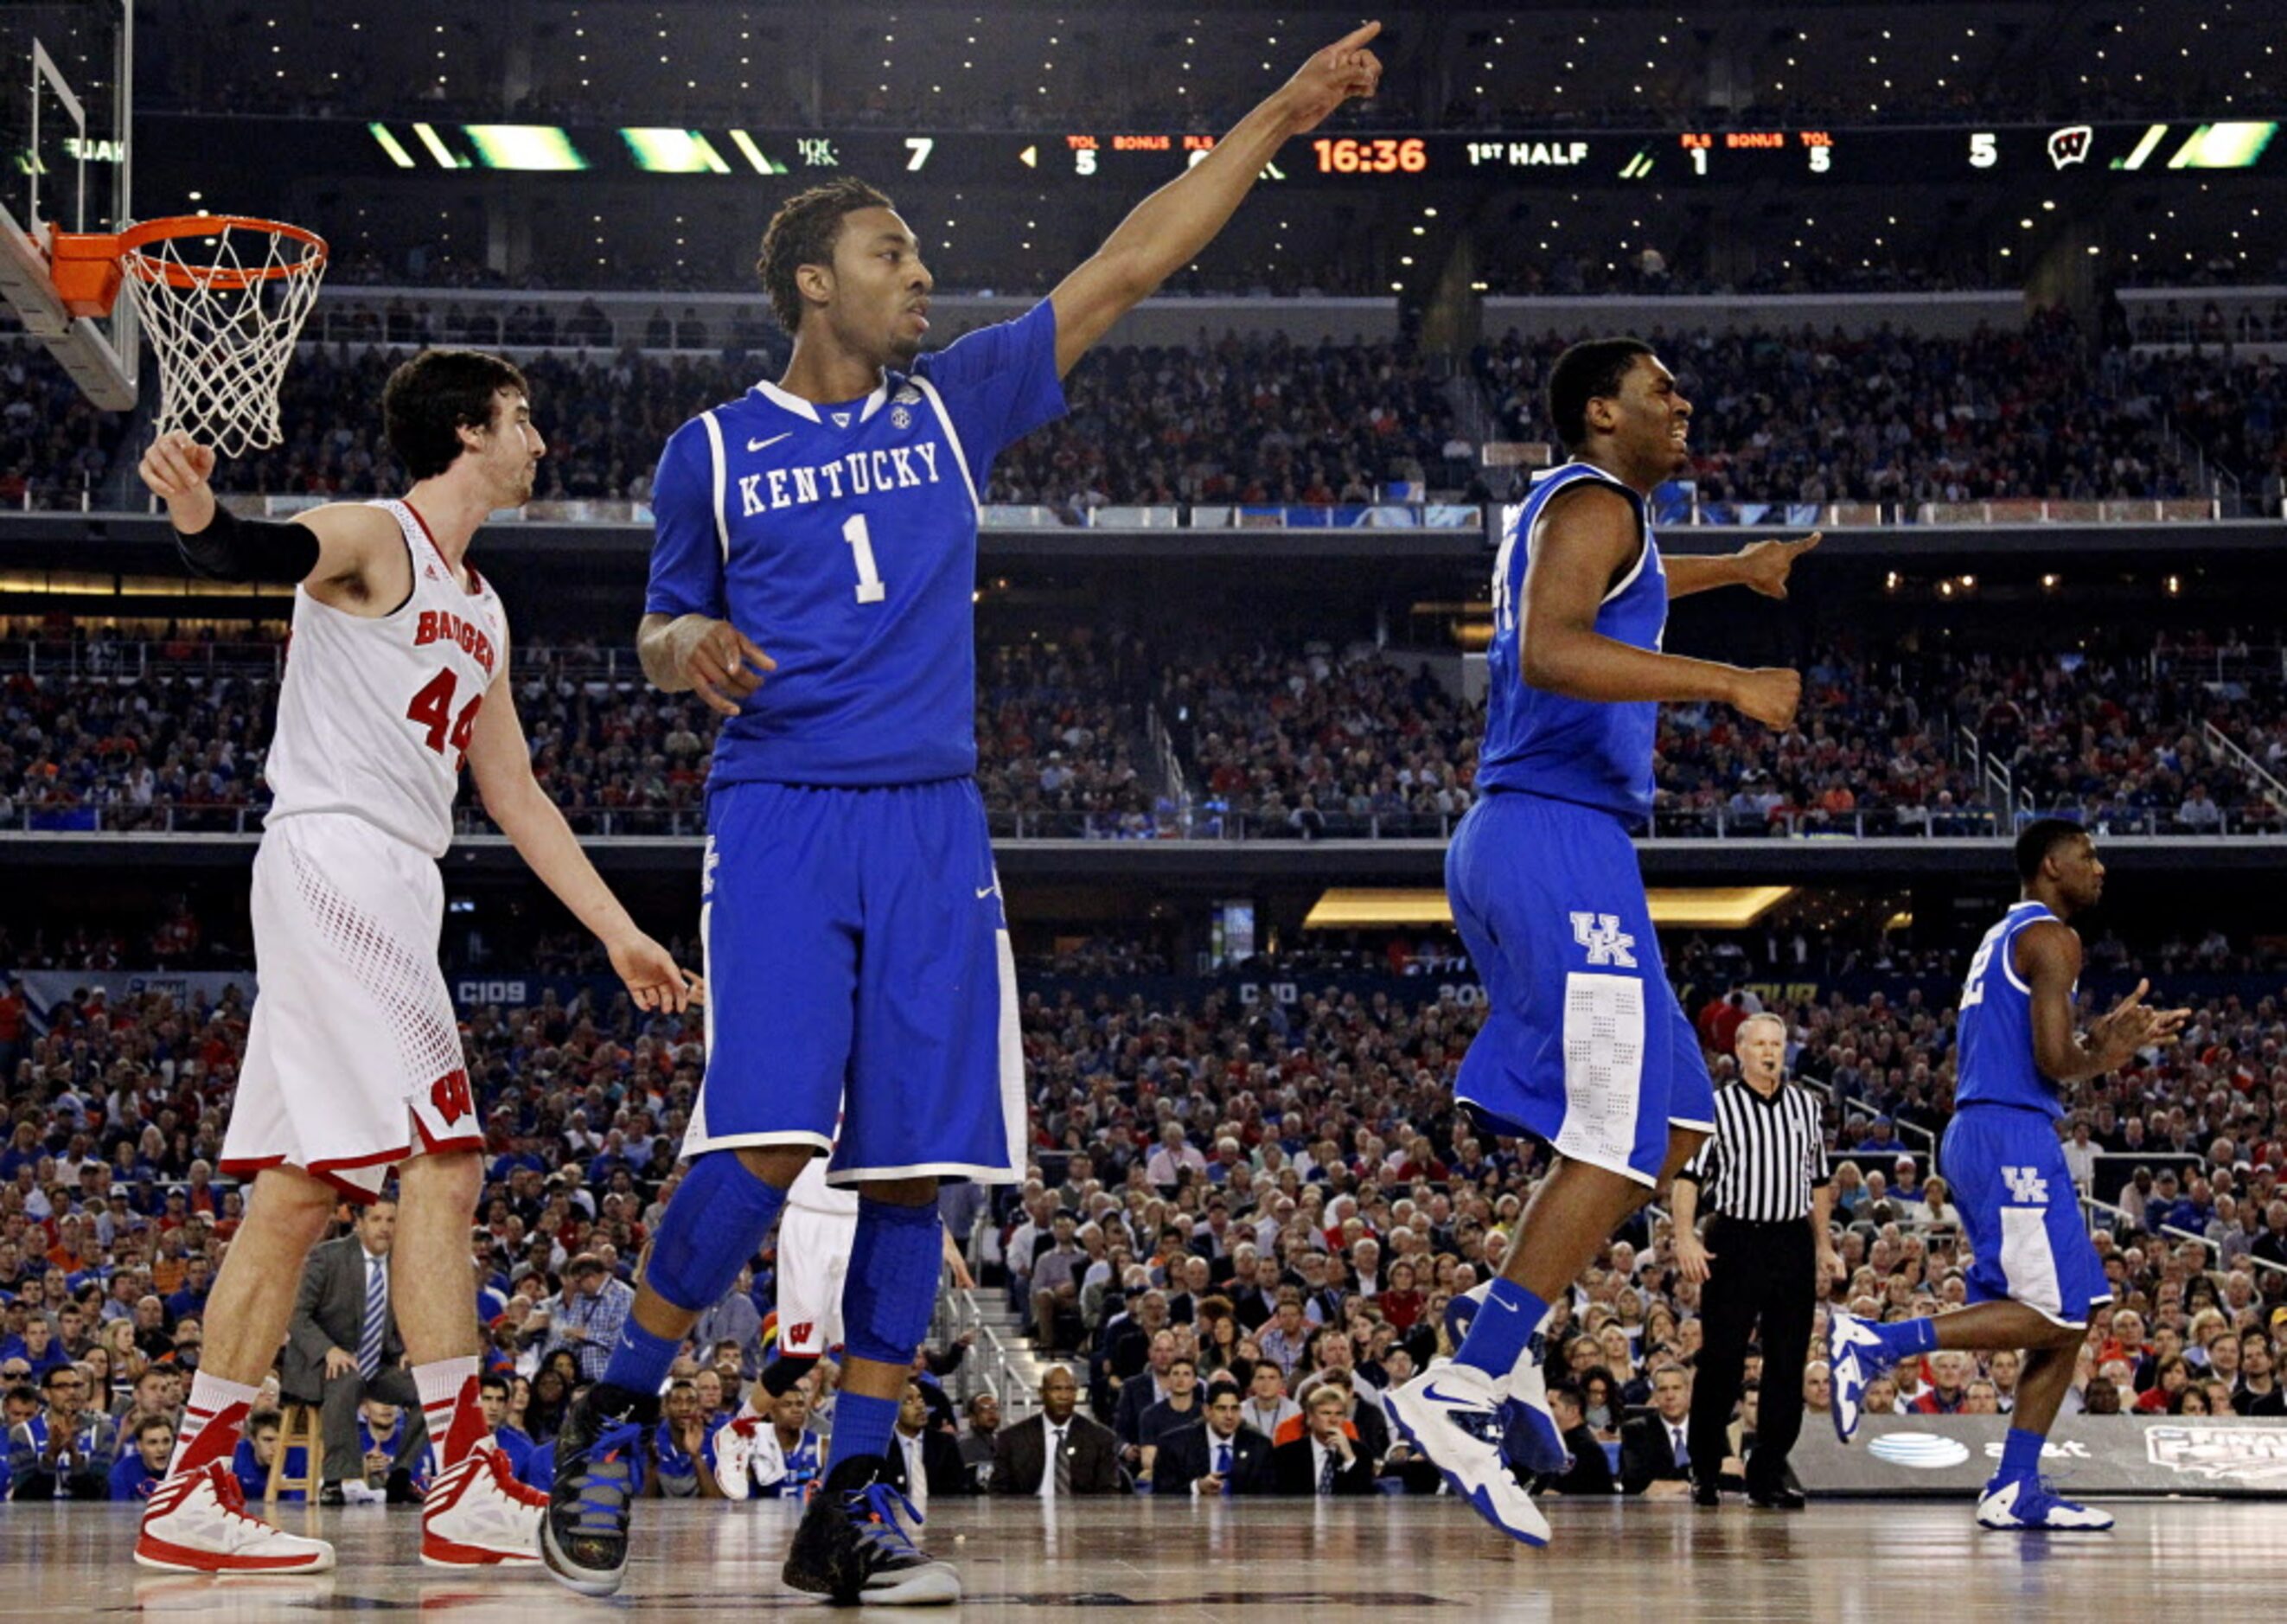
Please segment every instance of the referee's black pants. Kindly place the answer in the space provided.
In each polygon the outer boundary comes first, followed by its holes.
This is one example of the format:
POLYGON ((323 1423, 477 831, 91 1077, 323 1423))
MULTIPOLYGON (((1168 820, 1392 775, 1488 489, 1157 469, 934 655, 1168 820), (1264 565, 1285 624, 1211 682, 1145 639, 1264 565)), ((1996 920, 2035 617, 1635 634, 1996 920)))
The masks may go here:
POLYGON ((1799 1437, 1803 1415, 1802 1379, 1814 1322, 1817 1286, 1815 1241, 1807 1217, 1779 1223, 1748 1222, 1719 1216, 1709 1224, 1705 1244, 1713 1256, 1702 1295, 1703 1342, 1697 1363, 1688 1435, 1694 1479, 1713 1485, 1727 1453, 1727 1427, 1743 1390, 1745 1361, 1752 1335, 1759 1327, 1762 1365, 1754 1449, 1745 1466, 1749 1492, 1772 1494, 1784 1486, 1787 1455, 1799 1437))

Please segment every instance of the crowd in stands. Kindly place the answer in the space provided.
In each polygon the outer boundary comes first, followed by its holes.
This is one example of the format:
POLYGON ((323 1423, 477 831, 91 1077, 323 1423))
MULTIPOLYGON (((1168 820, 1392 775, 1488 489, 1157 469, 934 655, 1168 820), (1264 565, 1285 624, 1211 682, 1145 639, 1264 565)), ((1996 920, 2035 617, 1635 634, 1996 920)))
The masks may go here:
MULTIPOLYGON (((1981 834, 1998 827, 1986 778, 2001 773, 2018 805, 2070 813, 2109 830, 2227 836, 2280 828, 2279 780, 2287 777, 2287 682, 2279 651, 2233 632, 2130 645, 2118 653, 1933 655, 1827 647, 1806 661, 1803 717, 1777 734, 1711 704, 1661 708, 1653 829, 1657 834, 1981 834), (1977 762, 1961 748, 1963 729, 1977 739, 1977 762)), ((1484 714, 1419 662, 1294 637, 1175 661, 1128 634, 1079 628, 1054 636, 988 639, 978 647, 979 782, 1000 833, 1109 838, 1317 838, 1439 835, 1469 806, 1484 714)), ((178 637, 144 646, 84 641, 68 660, 33 660, 20 645, 0 673, 0 820, 49 827, 236 828, 267 802, 261 773, 281 666, 276 646, 224 646, 178 637)), ((716 717, 692 697, 653 692, 626 650, 537 646, 521 650, 513 678, 539 780, 586 832, 696 831, 716 717)), ((463 827, 488 828, 470 799, 463 827)))
MULTIPOLYGON (((1947 339, 1885 330, 1863 337, 1765 329, 1648 334, 1682 376, 1695 405, 1693 479, 1703 502, 1962 502, 1997 498, 2164 498, 2204 494, 2180 448, 2188 441, 2258 492, 2287 468, 2287 390, 2276 362, 2117 350, 2093 356, 2068 316, 2045 313, 2019 331, 1947 339)), ((1451 394, 1425 354, 1405 344, 1310 344, 1225 333, 1183 347, 1112 346, 1090 353, 1064 381, 1071 413, 1008 448, 993 466, 986 501, 1052 507, 1073 523, 1104 504, 1362 503, 1402 482, 1436 492, 1485 494, 1451 394)), ((281 444, 224 464, 218 487, 246 493, 358 496, 400 489, 407 481, 381 437, 375 401, 406 346, 429 342, 499 344, 525 366, 550 450, 539 471, 535 499, 647 499, 660 447, 683 421, 776 369, 780 343, 751 321, 705 341, 706 323, 661 305, 636 344, 613 352, 540 353, 529 346, 596 337, 599 312, 399 305, 342 316, 338 342, 303 347, 281 393, 281 444)), ((22 340, 0 359, 15 396, 0 414, 0 501, 38 507, 80 506, 84 490, 134 495, 121 418, 86 408, 44 352, 22 340)), ((1471 366, 1503 439, 1552 440, 1540 392, 1563 340, 1511 334, 1475 351, 1471 366)))
MULTIPOLYGON (((2185 495, 2193 489, 2167 429, 2166 410, 2190 368, 2158 357, 2132 367, 2124 356, 2093 357, 2069 316, 2036 314, 2022 331, 1946 339, 1886 330, 1858 337, 1801 330, 1650 335, 1693 400, 1693 476, 1705 500, 1933 503, 2020 496, 2072 498, 2185 495)), ((1540 391, 1563 342, 1510 335, 1477 351, 1473 363, 1511 438, 1550 440, 1540 391)), ((2200 364, 2200 384, 2232 412, 2238 398, 2200 364)))
MULTIPOLYGON (((1254 1426, 1278 1441, 1321 1426, 1363 1462, 1354 1490, 1420 1491, 1431 1481, 1381 1426, 1377 1394, 1451 1349, 1446 1311, 1497 1259, 1541 1170, 1530 1147, 1482 1135, 1451 1103, 1455 1069, 1484 1012, 1448 989, 1409 996, 1302 990, 1293 1004, 1123 996, 1117 980, 1025 997, 1020 1016, 1034 1129, 1029 1181, 987 1207, 970 1191, 946 1203, 989 1287, 1004 1284, 1044 1346, 1074 1359, 1041 1396, 1050 1413, 1077 1395, 1111 1431, 1101 1486, 1187 1493, 1206 1471, 1180 1430, 1195 1419, 1254 1426)), ((165 994, 82 990, 41 1009, 14 983, 1 990, 0 1069, 10 1079, 0 1162, 0 1390, 14 1427, 10 1476, 20 1497, 147 1493, 145 1422, 179 1406, 215 1265, 243 1214, 242 1193, 215 1165, 249 1011, 235 990, 191 1005, 165 994)), ((2283 1413, 2273 1370, 2287 1315, 2286 997, 2199 1000, 2182 1042, 2074 1092, 2067 1148, 2117 1299, 2095 1319, 2069 1407, 2078 1412, 2283 1413)), ((463 1042, 487 1122, 488 1175, 477 1237, 500 1424, 509 1443, 543 1446, 593 1364, 561 1327, 624 1308, 629 1275, 666 1198, 704 1058, 697 1018, 641 1017, 622 996, 564 1004, 550 994, 531 1008, 471 1010, 463 1042)), ((1832 1302, 1878 1317, 1941 1311, 1962 1302, 1962 1243, 1930 1146, 1951 1107, 1954 1012, 1911 992, 1769 1005, 1788 1023, 1792 1072, 1826 1095, 1848 1279, 1832 1302)), ((1603 1445, 1697 1351, 1697 1288, 1680 1279, 1665 1218, 1638 1219, 1559 1309, 1550 1346, 1584 1422, 1603 1445)), ((766 1351, 774 1256, 705 1319, 649 1460, 662 1493, 710 1493, 692 1473, 722 1463, 721 1430, 766 1351)), ((935 1347, 918 1363, 907 1435, 943 1431, 961 1463, 930 1470, 930 1493, 965 1493, 1015 1469, 990 1402, 954 1419, 961 1345, 935 1347)), ((831 1433, 831 1371, 748 1423, 740 1458, 765 1494, 816 1470, 816 1433, 831 1433)), ((1979 1366, 1937 1359, 1905 1366, 1870 1406, 1923 1414, 2008 1409, 2016 1370, 2006 1356, 1979 1366)), ((1718 986, 1691 1012, 1720 1081, 1730 1074, 1729 1041, 1757 999, 1718 986)), ((399 1418, 368 1413, 385 1493, 399 1418)), ((510 1449, 539 1474, 547 1451, 510 1449)), ((1817 1366, 1799 1379, 1822 1404, 1817 1366)))

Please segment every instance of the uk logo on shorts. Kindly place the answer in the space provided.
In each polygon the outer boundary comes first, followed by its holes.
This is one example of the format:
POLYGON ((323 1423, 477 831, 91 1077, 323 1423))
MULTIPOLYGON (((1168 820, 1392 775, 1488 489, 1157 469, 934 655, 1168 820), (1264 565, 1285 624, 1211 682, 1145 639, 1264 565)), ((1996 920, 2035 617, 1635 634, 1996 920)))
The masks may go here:
POLYGON ((714 839, 710 835, 706 845, 702 868, 702 899, 711 899, 720 858, 714 839))
POLYGON ((2036 1168, 2004 1166, 2001 1171, 2009 1192, 2008 1200, 2013 1205, 2046 1206, 2048 1200, 2048 1188, 2046 1181, 2036 1168))
POLYGON ((1617 915, 1573 911, 1570 915, 1575 941, 1587 950, 1588 964, 1637 968, 1637 962, 1632 951, 1636 939, 1621 931, 1617 915))

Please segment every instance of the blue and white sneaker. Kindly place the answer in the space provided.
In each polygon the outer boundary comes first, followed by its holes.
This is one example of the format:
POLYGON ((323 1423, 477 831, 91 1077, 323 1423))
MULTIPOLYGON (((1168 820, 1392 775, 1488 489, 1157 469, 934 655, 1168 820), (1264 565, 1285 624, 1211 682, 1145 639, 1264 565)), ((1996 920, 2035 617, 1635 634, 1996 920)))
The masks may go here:
MULTIPOLYGON (((1548 1406, 1544 1366, 1546 1340, 1537 1332, 1508 1377, 1500 1414, 1503 1456, 1518 1477, 1526 1482, 1541 1474, 1561 1474, 1571 1470, 1573 1461, 1548 1406)), ((1490 1279, 1449 1300, 1444 1321, 1451 1344, 1459 1349, 1491 1291, 1490 1279)))
POLYGON ((1559 1475, 1571 1470, 1574 1461, 1548 1404, 1541 1339, 1537 1335, 1508 1377, 1501 1407, 1503 1455, 1517 1476, 1527 1482, 1541 1474, 1559 1475))
POLYGON ((2039 1477, 1996 1478, 1986 1484, 1978 1505, 1975 1519, 1981 1527, 1995 1530, 2047 1530, 2107 1531, 2115 1525, 2111 1515, 2059 1497, 2047 1479, 2039 1477))
POLYGON ((1436 1367, 1384 1397, 1385 1412, 1401 1435, 1439 1469, 1450 1488, 1500 1532, 1523 1543, 1541 1547, 1548 1541, 1550 1527, 1502 1456, 1502 1384, 1476 1367, 1449 1362, 1436 1367))
POLYGON ((1848 1444, 1859 1425, 1864 1392, 1868 1382, 1894 1361, 1873 1322, 1835 1310, 1831 1315, 1826 1348, 1832 1384, 1831 1415, 1839 1441, 1848 1444))

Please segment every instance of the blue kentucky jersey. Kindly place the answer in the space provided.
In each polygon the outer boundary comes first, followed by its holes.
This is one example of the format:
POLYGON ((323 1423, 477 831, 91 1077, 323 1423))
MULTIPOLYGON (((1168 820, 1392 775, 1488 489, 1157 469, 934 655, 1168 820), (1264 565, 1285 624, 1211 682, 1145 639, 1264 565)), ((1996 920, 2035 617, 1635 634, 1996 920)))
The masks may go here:
POLYGON ((654 483, 655 535, 645 612, 725 618, 777 661, 777 668, 719 732, 710 780, 871 787, 968 777, 975 772, 973 614, 978 500, 991 462, 1005 446, 1065 409, 1056 368, 1055 312, 1045 299, 1020 319, 980 329, 916 362, 912 374, 887 373, 873 395, 843 404, 813 404, 766 383, 686 424, 669 440, 654 483))
POLYGON ((2030 901, 2017 903, 1983 938, 1970 963, 1959 1002, 1957 1105, 1986 1104, 2016 1106, 2061 1118, 2063 1107, 2054 1085, 2041 1073, 2035 1061, 2030 1010, 2030 987, 2015 970, 2013 955, 2016 939, 2027 926, 2056 917, 2044 904, 2030 901))
POLYGON ((1626 495, 1638 513, 1643 544, 1635 566, 1605 596, 1595 623, 1598 634, 1645 649, 1660 648, 1666 618, 1666 579, 1642 496, 1610 475, 1589 464, 1571 462, 1537 481, 1506 527, 1492 575, 1494 632, 1488 652, 1489 685, 1486 732, 1476 778, 1478 788, 1521 790, 1599 808, 1634 822, 1650 815, 1653 791, 1652 764, 1657 725, 1656 702, 1592 702, 1531 687, 1522 679, 1524 590, 1534 525, 1555 495, 1585 482, 1600 482, 1626 495))

